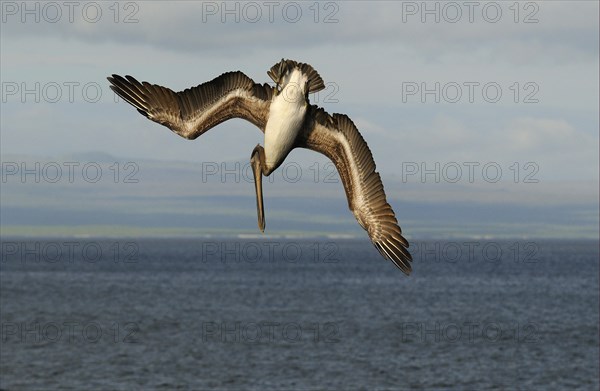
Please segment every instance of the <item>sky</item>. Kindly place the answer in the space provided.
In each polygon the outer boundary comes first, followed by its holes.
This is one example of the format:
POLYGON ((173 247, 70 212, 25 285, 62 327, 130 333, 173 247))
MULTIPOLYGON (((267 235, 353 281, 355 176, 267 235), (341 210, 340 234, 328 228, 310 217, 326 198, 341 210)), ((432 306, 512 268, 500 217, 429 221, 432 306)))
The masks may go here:
MULTIPOLYGON (((598 1, 504 2, 387 2, 356 1, 342 2, 220 2, 178 1, 73 2, 1 2, 1 63, 2 97, 0 147, 3 163, 20 155, 52 157, 98 152, 125 159, 191 162, 195 164, 248 159, 254 146, 263 140, 261 132, 243 120, 231 120, 193 142, 174 136, 168 129, 147 120, 113 94, 105 77, 117 73, 180 90, 208 81, 226 71, 240 70, 259 83, 271 81, 265 72, 283 57, 311 64, 324 79, 327 89, 311 96, 311 101, 329 111, 349 114, 367 141, 383 179, 425 184, 458 182, 470 197, 482 187, 493 188, 496 178, 507 185, 518 185, 517 198, 532 191, 539 182, 539 201, 552 196, 558 183, 565 198, 589 195, 588 200, 597 198, 598 168, 598 64, 598 1)), ((287 159, 307 165, 325 163, 326 159, 308 151, 294 151, 287 159)))
POLYGON ((242 120, 232 121, 195 144, 173 138, 169 131, 146 121, 123 102, 116 102, 105 78, 112 73, 125 74, 180 90, 209 80, 228 70, 241 70, 260 83, 269 81, 265 71, 283 57, 313 64, 328 86, 311 100, 329 111, 346 113, 354 120, 374 151, 381 171, 394 171, 398 161, 435 164, 494 161, 502 164, 536 162, 540 178, 597 180, 598 138, 598 2, 591 2, 418 2, 154 2, 144 1, 115 3, 2 2, 2 153, 42 154, 47 155, 97 150, 120 156, 177 160, 230 159, 246 156, 262 135, 242 120), (240 143, 226 143, 233 137, 240 143))

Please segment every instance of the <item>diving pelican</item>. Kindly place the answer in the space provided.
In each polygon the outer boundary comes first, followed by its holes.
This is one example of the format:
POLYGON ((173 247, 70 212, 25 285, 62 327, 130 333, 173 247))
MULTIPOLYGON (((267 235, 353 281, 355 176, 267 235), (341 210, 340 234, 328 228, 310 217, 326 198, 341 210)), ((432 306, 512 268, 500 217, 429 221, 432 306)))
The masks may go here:
POLYGON ((324 89, 325 85, 319 74, 308 64, 283 59, 266 72, 276 85, 258 84, 240 71, 225 73, 210 81, 180 92, 175 92, 168 88, 145 82, 140 83, 134 77, 114 75, 108 78, 111 84, 110 88, 147 118, 169 128, 178 135, 187 139, 195 139, 213 127, 231 118, 241 118, 250 122, 264 132, 264 149, 259 143, 252 152, 250 160, 254 177, 259 229, 264 232, 265 222, 262 189, 262 176, 268 176, 281 165, 293 148, 305 148, 324 154, 333 162, 342 180, 349 206, 361 227, 367 231, 372 242, 383 257, 390 260, 407 275, 411 272, 411 256, 407 249, 410 245, 403 236, 394 213, 387 201, 380 175, 375 170, 376 166, 369 148, 353 122, 344 114, 329 114, 318 106, 309 104, 308 94, 324 89))

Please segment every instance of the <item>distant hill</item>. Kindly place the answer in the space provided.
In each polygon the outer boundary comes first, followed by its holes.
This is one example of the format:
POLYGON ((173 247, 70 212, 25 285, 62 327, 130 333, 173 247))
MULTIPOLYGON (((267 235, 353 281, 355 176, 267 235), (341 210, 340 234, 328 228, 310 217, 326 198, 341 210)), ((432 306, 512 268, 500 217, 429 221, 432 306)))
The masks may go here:
MULTIPOLYGON (((258 234, 254 188, 247 160, 203 163, 169 162, 154 160, 130 161, 99 152, 91 152, 55 158, 12 155, 2 156, 2 170, 0 235, 133 235, 137 236, 258 234)), ((453 237, 487 237, 598 238, 597 185, 582 183, 493 184, 489 183, 435 183, 403 182, 399 176, 383 177, 388 200, 393 207, 403 230, 408 238, 453 237)), ((365 235, 349 210, 341 182, 332 165, 323 164, 307 166, 291 160, 264 182, 267 234, 312 236, 341 234, 361 237, 365 235)))

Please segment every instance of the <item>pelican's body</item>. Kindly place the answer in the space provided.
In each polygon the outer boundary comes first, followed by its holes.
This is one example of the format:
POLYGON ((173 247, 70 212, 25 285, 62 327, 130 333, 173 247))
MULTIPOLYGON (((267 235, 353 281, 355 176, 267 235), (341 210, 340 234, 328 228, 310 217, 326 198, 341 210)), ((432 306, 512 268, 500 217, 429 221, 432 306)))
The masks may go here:
POLYGON ((307 105, 303 88, 306 84, 308 79, 300 70, 294 69, 289 75, 282 89, 272 100, 269 110, 268 118, 265 129, 264 141, 264 145, 267 169, 271 171, 275 169, 281 164, 293 147, 296 139, 303 125, 307 109, 307 105))
POLYGON ((306 148, 324 154, 334 163, 342 180, 350 209, 360 225, 367 231, 372 242, 382 256, 390 260, 406 274, 410 274, 412 257, 407 249, 409 244, 403 236, 392 209, 388 202, 370 150, 354 124, 345 114, 330 115, 316 105, 309 105, 308 95, 326 88, 320 76, 310 65, 290 60, 283 60, 272 67, 267 73, 275 83, 275 88, 267 84, 259 85, 240 71, 225 73, 211 81, 177 93, 165 87, 138 81, 130 76, 123 77, 116 75, 108 78, 111 83, 111 89, 133 106, 144 116, 169 128, 184 138, 194 139, 221 122, 233 118, 242 118, 252 123, 264 132, 264 149, 259 143, 251 153, 251 166, 253 170, 257 205, 258 225, 263 232, 265 225, 262 184, 262 175, 267 176, 280 166, 293 148, 306 148))

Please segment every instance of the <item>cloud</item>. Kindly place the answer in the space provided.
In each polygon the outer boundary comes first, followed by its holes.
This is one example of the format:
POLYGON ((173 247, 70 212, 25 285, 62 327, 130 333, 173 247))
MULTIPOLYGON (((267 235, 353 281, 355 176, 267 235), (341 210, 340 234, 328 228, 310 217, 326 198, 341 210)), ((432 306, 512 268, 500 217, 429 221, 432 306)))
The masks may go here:
POLYGON ((504 119, 496 123, 475 121, 469 124, 465 118, 444 114, 423 122, 418 121, 400 129, 389 128, 385 125, 381 126, 386 132, 373 133, 369 140, 372 149, 377 150, 380 156, 395 156, 392 160, 384 160, 378 165, 388 173, 393 166, 399 167, 401 162, 414 162, 432 167, 437 163, 442 165, 455 162, 461 165, 465 162, 476 162, 482 165, 490 162, 497 163, 507 170, 516 162, 519 166, 537 167, 536 177, 546 179, 582 180, 586 178, 598 180, 598 135, 593 135, 562 118, 519 116, 504 119))
POLYGON ((524 150, 526 151, 541 150, 545 152, 559 152, 556 150, 566 150, 581 149, 582 146, 593 144, 594 140, 586 134, 580 134, 565 120, 544 119, 527 117, 514 119, 505 130, 509 147, 515 150, 524 150))
POLYGON ((108 3, 99 5, 103 16, 93 23, 94 10, 86 10, 93 18, 83 16, 85 3, 75 9, 73 21, 69 21, 67 7, 61 7, 63 16, 55 24, 45 21, 45 15, 43 3, 17 3, 19 10, 4 16, 3 33, 12 38, 53 35, 63 39, 78 40, 90 43, 118 43, 122 45, 150 45, 160 50, 189 52, 198 51, 245 54, 273 49, 319 47, 330 45, 383 44, 387 46, 402 47, 428 60, 445 53, 492 53, 510 62, 535 61, 541 63, 561 52, 559 60, 565 62, 594 57, 598 52, 598 4, 594 2, 540 2, 518 3, 488 2, 480 3, 472 9, 463 2, 349 2, 327 2, 321 3, 299 2, 157 2, 129 2, 131 8, 121 5, 118 13, 108 3), (34 23, 31 15, 24 16, 27 23, 21 23, 22 13, 21 7, 33 7, 37 4, 41 15, 40 23, 34 23), (125 23, 125 19, 132 14, 132 23, 125 23), (427 13, 427 9, 438 9, 432 13, 427 13), (524 49, 534 47, 533 51, 524 49))
MULTIPOLYGON (((20 23, 20 15, 5 15, 8 21, 2 24, 2 55, 3 82, 98 82, 106 99, 94 105, 80 101, 74 104, 20 103, 18 94, 2 109, 2 151, 13 150, 20 153, 71 152, 95 149, 121 156, 147 157, 196 161, 204 159, 218 161, 247 156, 249 147, 262 140, 260 132, 242 121, 231 121, 193 143, 176 138, 166 129, 145 120, 123 102, 114 103, 105 78, 110 73, 123 73, 179 90, 210 80, 225 71, 240 69, 259 82, 267 82, 266 70, 283 56, 312 63, 331 88, 312 100, 330 112, 348 113, 366 137, 381 170, 391 172, 403 161, 467 161, 471 160, 540 161, 543 176, 597 178, 598 80, 598 3, 536 2, 538 23, 515 23, 509 2, 502 2, 503 18, 495 24, 478 19, 471 23, 466 19, 454 24, 446 21, 421 23, 420 15, 406 15, 402 7, 412 3, 379 2, 318 3, 318 16, 313 2, 301 2, 302 16, 295 24, 281 14, 287 3, 280 3, 272 22, 264 15, 256 23, 248 22, 248 13, 235 23, 236 12, 226 15, 222 8, 208 13, 207 5, 222 7, 223 2, 138 2, 137 23, 122 23, 130 10, 121 5, 118 24, 114 22, 110 3, 100 3, 104 17, 95 24, 78 17, 72 22, 20 23), (499 83, 504 93, 500 102, 486 103, 479 89, 474 104, 464 99, 457 103, 424 101, 418 93, 407 102, 402 101, 402 87, 407 82, 430 88, 437 83, 462 83, 470 81, 499 83), (527 105, 522 102, 525 82, 536 82, 539 104, 527 105), (511 86, 519 82, 519 100, 515 103, 511 86), (217 146, 229 143, 228 157, 217 146), (338 20, 334 23, 323 23, 327 17, 338 20)), ((520 3, 519 19, 526 15, 525 3, 520 3)), ((246 3, 228 3, 230 7, 248 7, 246 3)), ((265 13, 264 2, 256 2, 265 13)))

